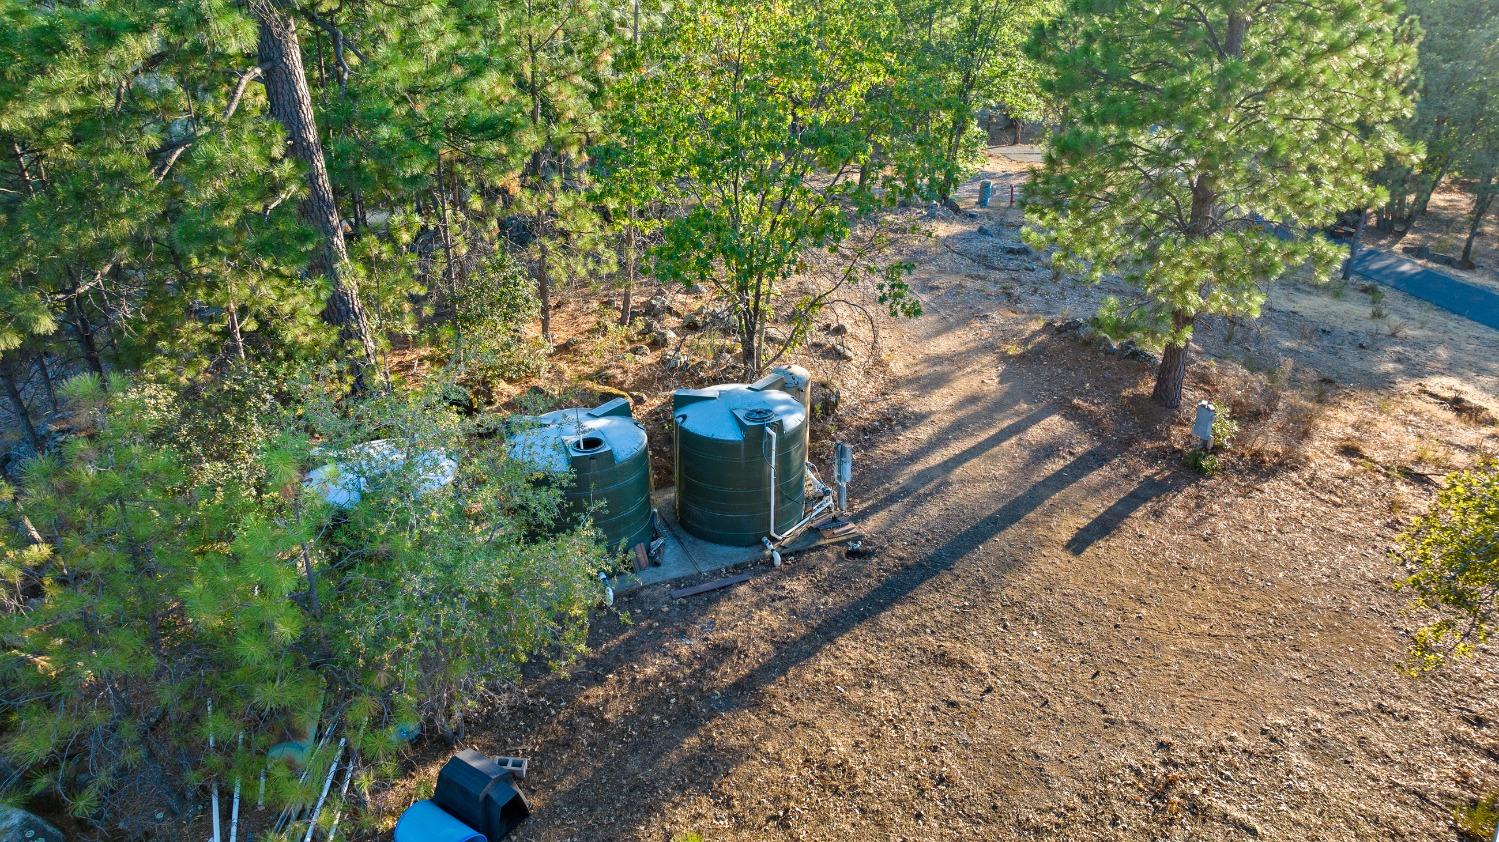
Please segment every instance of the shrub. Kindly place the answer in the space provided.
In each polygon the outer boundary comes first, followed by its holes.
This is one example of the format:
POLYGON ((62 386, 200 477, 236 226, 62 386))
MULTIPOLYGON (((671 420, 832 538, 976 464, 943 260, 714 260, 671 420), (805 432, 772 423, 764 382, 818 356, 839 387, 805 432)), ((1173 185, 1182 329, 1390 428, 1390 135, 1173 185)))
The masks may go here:
POLYGON ((296 569, 279 558, 274 536, 240 529, 256 508, 256 500, 236 484, 207 488, 195 484, 178 453, 150 442, 158 419, 142 391, 124 391, 107 400, 98 379, 84 378, 71 382, 67 391, 97 421, 97 430, 28 465, 10 514, 26 516, 46 542, 0 545, 5 582, 30 596, 15 611, 0 618, 0 694, 5 754, 26 771, 26 792, 55 791, 74 816, 116 822, 131 836, 147 832, 149 810, 184 808, 182 789, 204 758, 207 702, 214 699, 237 720, 219 735, 225 745, 237 729, 255 730, 268 715, 315 700, 319 686, 295 644, 304 634, 304 616, 288 597, 297 585, 296 569))
POLYGON ((452 345, 458 358, 470 371, 502 380, 514 380, 538 374, 544 365, 547 350, 544 342, 526 335, 525 328, 538 314, 539 306, 534 282, 517 261, 504 251, 498 251, 466 274, 453 293, 452 345))
POLYGON ((1399 588, 1412 594, 1411 608, 1437 617, 1415 633, 1408 666, 1413 673, 1424 673, 1439 666, 1451 657, 1469 655, 1494 632, 1495 597, 1499 590, 1499 461, 1492 460, 1449 474, 1429 512, 1413 520, 1399 536, 1393 554, 1405 566, 1407 575, 1398 582, 1399 588))
POLYGON ((1232 439, 1237 435, 1240 429, 1240 423, 1233 418, 1229 410, 1225 407, 1219 409, 1211 428, 1211 433, 1215 448, 1228 449, 1231 445, 1232 439))
POLYGON ((1197 448, 1188 452, 1185 458, 1185 464, 1192 469, 1203 476, 1210 478, 1216 475, 1220 469, 1220 460, 1216 454, 1197 448))
MULTIPOLYGON (((552 530, 557 493, 531 484, 499 447, 466 447, 470 423, 446 410, 442 388, 340 407, 314 394, 297 403, 298 424, 274 435, 256 457, 253 486, 237 474, 197 473, 182 449, 158 440, 174 412, 159 391, 81 379, 66 390, 93 430, 29 466, 19 488, 0 495, 8 520, 30 523, 35 532, 0 536, 0 577, 15 595, 0 615, 0 730, 4 753, 24 772, 24 795, 56 794, 74 814, 113 834, 148 835, 159 809, 181 818, 194 788, 209 777, 253 781, 266 769, 265 749, 310 726, 337 726, 365 767, 362 783, 392 772, 398 730, 423 721, 451 734, 485 693, 519 676, 519 666, 532 656, 562 663, 580 651, 605 556, 590 532, 552 530), (304 469, 379 437, 413 457, 379 472, 354 467, 369 478, 363 498, 349 510, 335 510, 303 487, 304 469), (434 490, 419 455, 437 451, 459 457, 454 481, 434 490)), ((268 769, 267 800, 275 805, 304 804, 316 797, 316 775, 303 779, 278 762, 268 769)), ((312 766, 327 764, 331 750, 311 757, 312 766)))

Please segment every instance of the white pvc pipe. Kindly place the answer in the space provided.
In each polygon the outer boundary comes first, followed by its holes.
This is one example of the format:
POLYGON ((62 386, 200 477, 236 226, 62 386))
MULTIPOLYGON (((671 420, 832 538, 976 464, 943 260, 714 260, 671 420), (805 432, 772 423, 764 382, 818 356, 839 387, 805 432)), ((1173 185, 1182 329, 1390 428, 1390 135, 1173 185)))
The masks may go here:
MULTIPOLYGON (((241 783, 240 778, 236 777, 234 786, 230 821, 229 842, 237 842, 237 829, 241 792, 241 783)), ((243 739, 243 732, 241 732, 238 739, 237 749, 242 749, 243 739)))
POLYGON ((307 831, 302 842, 310 842, 316 829, 316 822, 329 791, 346 743, 346 738, 341 738, 338 748, 327 775, 320 794, 309 822, 307 831))
MULTIPOLYGON (((220 806, 218 784, 216 776, 211 785, 212 833, 213 842, 221 842, 220 806)), ((209 721, 209 742, 210 752, 215 748, 215 742, 212 730, 212 703, 210 699, 206 704, 209 721)))
POLYGON ((811 475, 816 486, 821 490, 822 498, 806 515, 783 534, 776 532, 776 494, 778 483, 777 452, 777 434, 771 426, 765 426, 771 441, 770 474, 770 513, 769 536, 777 544, 783 543, 827 509, 832 503, 831 496, 824 485, 818 480, 808 467, 804 466, 804 478, 811 475))

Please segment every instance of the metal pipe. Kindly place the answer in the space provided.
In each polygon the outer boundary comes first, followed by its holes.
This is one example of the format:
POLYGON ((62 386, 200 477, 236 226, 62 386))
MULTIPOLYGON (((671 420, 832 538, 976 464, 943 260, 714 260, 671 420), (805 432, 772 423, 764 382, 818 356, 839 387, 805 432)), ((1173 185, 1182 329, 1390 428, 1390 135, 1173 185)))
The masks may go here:
POLYGON ((765 429, 770 438, 770 485, 769 500, 770 504, 769 515, 769 535, 778 541, 783 540, 783 536, 777 534, 775 529, 776 511, 777 506, 776 495, 778 480, 777 458, 778 454, 778 435, 772 426, 766 424, 765 429))

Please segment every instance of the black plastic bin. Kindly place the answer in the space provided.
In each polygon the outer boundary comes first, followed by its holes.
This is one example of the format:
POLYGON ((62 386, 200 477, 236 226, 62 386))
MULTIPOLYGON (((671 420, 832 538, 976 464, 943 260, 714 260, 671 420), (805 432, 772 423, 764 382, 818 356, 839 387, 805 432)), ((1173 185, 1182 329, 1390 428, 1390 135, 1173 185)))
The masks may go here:
POLYGON ((433 800, 439 807, 485 836, 487 842, 500 842, 529 816, 530 808, 525 796, 516 786, 511 773, 488 757, 473 749, 465 749, 448 761, 439 773, 433 800))

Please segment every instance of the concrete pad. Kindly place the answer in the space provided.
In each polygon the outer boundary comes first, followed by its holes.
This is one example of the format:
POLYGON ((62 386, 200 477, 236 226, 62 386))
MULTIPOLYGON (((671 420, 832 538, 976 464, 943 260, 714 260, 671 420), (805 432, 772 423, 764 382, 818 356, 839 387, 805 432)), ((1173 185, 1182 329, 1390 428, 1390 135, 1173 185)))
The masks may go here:
MULTIPOLYGON (((720 571, 740 565, 757 562, 768 569, 772 562, 762 546, 738 547, 709 543, 687 533, 675 519, 674 488, 665 488, 652 493, 652 501, 664 534, 664 542, 659 557, 660 563, 639 571, 622 573, 610 581, 616 593, 623 593, 647 586, 720 571)), ((809 528, 780 550, 783 558, 821 546, 857 540, 861 535, 856 529, 833 537, 825 536, 818 530, 809 528)))

